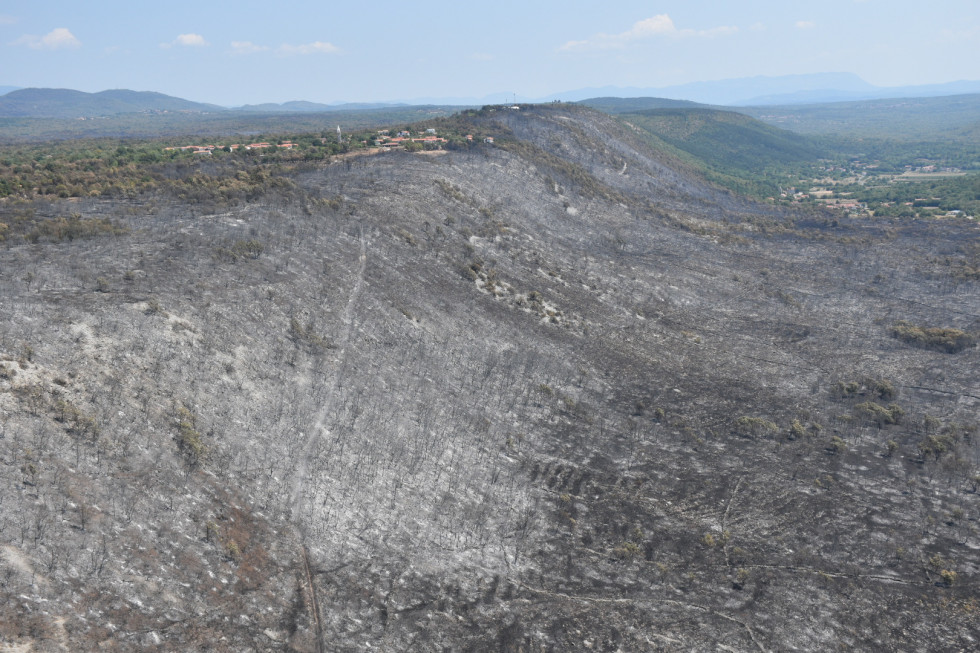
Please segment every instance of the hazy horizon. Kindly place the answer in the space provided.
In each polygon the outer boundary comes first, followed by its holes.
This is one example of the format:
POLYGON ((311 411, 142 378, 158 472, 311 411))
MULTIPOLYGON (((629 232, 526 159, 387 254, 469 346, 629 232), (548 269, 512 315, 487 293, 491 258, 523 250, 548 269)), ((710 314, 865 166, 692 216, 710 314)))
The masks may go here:
POLYGON ((854 74, 873 86, 892 87, 980 79, 980 10, 974 1, 954 0, 931 3, 835 0, 815 6, 767 1, 750 6, 719 6, 712 2, 624 2, 606 6, 545 1, 530 6, 507 1, 490 6, 465 7, 442 1, 417 3, 407 18, 402 6, 380 1, 333 8, 290 2, 278 5, 272 17, 265 2, 190 3, 180 0, 167 5, 137 6, 112 0, 92 6, 62 1, 9 7, 0 14, 0 56, 6 77, 2 85, 75 89, 90 92, 121 88, 151 91, 224 106, 303 100, 314 102, 390 102, 439 97, 481 98, 504 93, 527 99, 541 98, 577 89, 611 87, 660 88, 699 82, 841 71, 854 74))

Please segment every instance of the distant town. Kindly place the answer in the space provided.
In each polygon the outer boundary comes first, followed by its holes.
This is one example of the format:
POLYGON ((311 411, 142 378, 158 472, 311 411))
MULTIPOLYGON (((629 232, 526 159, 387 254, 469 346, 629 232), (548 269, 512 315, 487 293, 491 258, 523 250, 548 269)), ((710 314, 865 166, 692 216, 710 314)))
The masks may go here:
MULTIPOLYGON (((950 199, 933 186, 933 193, 923 193, 921 185, 912 186, 911 182, 940 182, 964 177, 968 174, 957 167, 933 165, 905 165, 903 172, 880 172, 878 164, 853 161, 848 166, 830 165, 819 169, 822 176, 811 179, 805 188, 789 187, 781 189, 779 201, 810 202, 822 205, 829 209, 853 216, 904 217, 971 217, 963 210, 950 205, 950 199), (916 188, 922 196, 914 196, 916 188)), ((769 197, 769 201, 776 201, 776 197, 769 197)))

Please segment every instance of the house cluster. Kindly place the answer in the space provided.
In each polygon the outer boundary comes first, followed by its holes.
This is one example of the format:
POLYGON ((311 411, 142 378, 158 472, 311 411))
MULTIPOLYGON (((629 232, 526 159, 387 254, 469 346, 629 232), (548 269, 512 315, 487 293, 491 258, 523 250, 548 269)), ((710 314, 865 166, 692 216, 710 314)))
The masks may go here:
POLYGON ((838 198, 836 199, 829 199, 824 202, 828 208, 835 208, 844 212, 853 213, 857 212, 866 213, 868 209, 866 204, 854 199, 844 199, 838 198))
POLYGON ((383 148, 393 148, 403 145, 407 142, 418 143, 423 145, 436 145, 443 144, 447 142, 446 138, 438 137, 434 128, 430 128, 416 137, 412 137, 411 131, 401 131, 397 132, 396 136, 392 137, 389 130, 380 130, 375 140, 378 145, 383 148))
POLYGON ((265 142, 255 143, 245 145, 241 144, 235 144, 226 146, 204 145, 189 145, 163 148, 166 151, 189 151, 195 154, 199 154, 210 155, 215 149, 219 149, 233 152, 239 149, 249 150, 258 149, 276 148, 285 149, 292 149, 298 146, 294 143, 288 141, 278 144, 265 142))
POLYGON ((439 137, 424 137, 420 138, 400 137, 400 136, 383 140, 378 144, 382 147, 389 148, 402 145, 407 141, 417 143, 426 144, 447 143, 446 139, 439 137))
POLYGON ((905 171, 911 173, 962 173, 961 169, 956 167, 931 165, 921 166, 905 165, 905 171))
MULTIPOLYGON (((794 187, 790 187, 786 188, 780 188, 780 199, 799 201, 810 197, 809 193, 799 190, 794 187)), ((776 198, 769 198, 770 200, 774 200, 776 198)))
MULTIPOLYGON (((397 147, 403 145, 408 142, 417 143, 423 145, 433 145, 438 146, 447 143, 447 139, 438 136, 435 128, 428 128, 423 132, 419 132, 414 137, 410 131, 398 131, 395 136, 391 136, 390 130, 379 130, 375 139, 375 143, 380 147, 388 149, 397 147)), ((493 137, 488 136, 483 139, 484 143, 493 145, 494 141, 493 137)), ((475 139, 471 133, 464 136, 466 140, 471 142, 475 139)))

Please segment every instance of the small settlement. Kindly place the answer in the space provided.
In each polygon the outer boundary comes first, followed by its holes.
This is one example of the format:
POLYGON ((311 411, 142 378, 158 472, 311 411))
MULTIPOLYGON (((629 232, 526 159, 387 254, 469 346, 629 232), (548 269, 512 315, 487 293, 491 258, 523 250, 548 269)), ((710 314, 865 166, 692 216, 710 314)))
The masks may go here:
MULTIPOLYGON (((430 128, 418 134, 418 137, 413 137, 409 131, 399 131, 396 136, 392 137, 389 130, 379 130, 377 136, 374 140, 374 145, 387 149, 390 149, 402 146, 409 142, 421 144, 422 146, 427 148, 440 147, 448 141, 444 138, 438 137, 435 129, 430 128)), ((366 142, 367 145, 373 145, 369 142, 366 142)))
POLYGON ((227 151, 235 151, 239 149, 251 150, 271 148, 292 149, 297 145, 289 141, 281 143, 270 143, 266 142, 254 143, 246 145, 238 144, 234 144, 226 146, 204 145, 189 145, 164 148, 164 151, 188 151, 195 154, 209 155, 216 149, 221 149, 227 151))
MULTIPOLYGON (((480 142, 487 145, 494 145, 494 136, 482 136, 476 137, 472 134, 447 134, 449 138, 439 135, 435 128, 425 128, 416 132, 401 130, 393 133, 392 130, 382 129, 374 133, 360 133, 343 139, 339 126, 337 132, 337 144, 345 144, 351 148, 378 148, 374 151, 386 151, 396 149, 421 150, 442 150, 452 143, 458 143, 461 138, 469 143, 480 142)), ((279 143, 261 142, 246 144, 218 145, 186 145, 165 147, 163 151, 176 151, 187 152, 197 155, 209 155, 216 151, 233 152, 240 150, 293 149, 307 149, 307 144, 302 145, 289 141, 279 143)), ((325 145, 328 140, 325 136, 319 139, 325 145)), ((519 106, 507 107, 512 110, 520 110, 519 106)))

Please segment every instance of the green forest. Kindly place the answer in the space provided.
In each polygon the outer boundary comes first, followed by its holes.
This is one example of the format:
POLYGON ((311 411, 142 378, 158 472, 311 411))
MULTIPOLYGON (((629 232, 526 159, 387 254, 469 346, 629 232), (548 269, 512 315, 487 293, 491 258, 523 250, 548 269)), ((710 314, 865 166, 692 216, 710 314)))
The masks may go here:
POLYGON ((960 211, 973 216, 980 214, 980 143, 975 139, 922 141, 911 137, 920 131, 899 132, 892 138, 850 138, 841 136, 800 134, 782 129, 739 113, 702 108, 686 109, 667 108, 617 114, 625 123, 644 132, 652 145, 676 156, 700 171, 704 177, 737 193, 761 199, 783 198, 787 201, 819 201, 807 196, 812 186, 831 190, 835 198, 860 201, 877 216, 910 217, 960 211), (909 172, 923 170, 946 171, 950 176, 939 178, 933 175, 911 176, 909 172))

